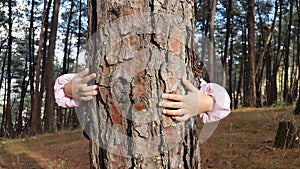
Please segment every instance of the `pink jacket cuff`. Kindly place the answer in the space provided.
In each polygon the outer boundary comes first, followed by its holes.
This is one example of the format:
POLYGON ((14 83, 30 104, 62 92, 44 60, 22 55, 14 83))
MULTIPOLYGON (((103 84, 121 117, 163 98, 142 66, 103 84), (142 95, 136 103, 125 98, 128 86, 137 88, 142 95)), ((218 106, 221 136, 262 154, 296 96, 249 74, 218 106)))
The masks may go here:
POLYGON ((64 89, 65 85, 73 79, 76 74, 66 74, 58 77, 55 82, 54 89, 55 99, 57 104, 62 107, 67 108, 78 107, 79 105, 79 101, 75 100, 74 99, 69 97, 65 94, 64 89))
POLYGON ((204 81, 202 81, 200 91, 201 91, 206 95, 212 96, 214 98, 215 102, 214 106, 212 111, 210 112, 201 113, 199 116, 203 123, 208 123, 218 121, 224 118, 229 115, 230 111, 230 98, 225 88, 217 84, 213 83, 207 83, 204 81))

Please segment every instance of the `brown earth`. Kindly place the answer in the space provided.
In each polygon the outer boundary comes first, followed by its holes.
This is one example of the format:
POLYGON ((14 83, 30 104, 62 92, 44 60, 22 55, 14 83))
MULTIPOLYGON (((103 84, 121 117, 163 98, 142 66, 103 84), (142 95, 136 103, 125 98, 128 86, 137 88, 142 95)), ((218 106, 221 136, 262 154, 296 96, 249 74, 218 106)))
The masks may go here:
POLYGON ((48 134, 30 138, 11 140, 2 140, 0 146, 0 169, 11 169, 15 168, 18 169, 22 168, 27 169, 44 169, 48 168, 67 169, 67 168, 74 169, 82 169, 89 168, 88 142, 82 135, 82 130, 75 130, 77 131, 65 132, 61 132, 53 134, 48 134))
MULTIPOLYGON (((212 137, 208 139, 205 143, 201 144, 202 168, 231 169, 231 168, 242 169, 295 169, 300 168, 300 151, 299 146, 288 150, 284 150, 273 147, 275 137, 277 129, 278 122, 282 120, 297 120, 300 124, 299 118, 291 116, 292 107, 282 107, 279 108, 244 109, 232 112, 230 116, 220 122, 217 129, 214 133, 212 137)), ((74 131, 58 132, 60 133, 42 135, 35 137, 10 140, 0 140, 0 169, 39 169, 43 168, 67 169, 84 169, 89 168, 88 141, 82 136, 82 130, 79 129, 74 131)))

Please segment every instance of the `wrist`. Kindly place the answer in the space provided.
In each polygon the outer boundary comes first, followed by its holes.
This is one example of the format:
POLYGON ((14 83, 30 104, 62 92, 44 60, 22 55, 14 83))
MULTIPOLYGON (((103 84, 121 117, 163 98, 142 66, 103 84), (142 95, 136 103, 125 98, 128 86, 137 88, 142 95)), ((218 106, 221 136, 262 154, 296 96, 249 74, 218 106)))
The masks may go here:
POLYGON ((64 88, 64 92, 66 96, 72 98, 72 79, 71 81, 65 84, 64 88))
POLYGON ((206 112, 211 112, 213 109, 215 102, 214 98, 212 96, 208 95, 205 97, 207 97, 206 102, 207 100, 207 108, 206 112))
POLYGON ((200 101, 199 99, 200 103, 199 103, 200 105, 198 114, 204 113, 207 112, 211 112, 213 109, 215 102, 214 98, 212 96, 203 94, 200 94, 200 101))

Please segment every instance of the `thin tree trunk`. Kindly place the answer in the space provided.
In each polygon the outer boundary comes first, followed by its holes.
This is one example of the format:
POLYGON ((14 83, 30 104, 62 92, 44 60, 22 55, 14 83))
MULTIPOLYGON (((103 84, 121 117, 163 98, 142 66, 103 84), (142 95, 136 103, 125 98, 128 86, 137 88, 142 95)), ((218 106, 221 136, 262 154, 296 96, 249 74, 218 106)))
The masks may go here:
MULTIPOLYGON (((300 29, 298 29, 297 32, 297 52, 296 56, 297 64, 296 62, 297 69, 296 71, 298 72, 298 76, 295 83, 295 93, 299 93, 298 92, 299 89, 298 89, 300 77, 300 29)), ((300 2, 298 2, 297 5, 297 10, 298 18, 300 18, 300 2)), ((298 28, 300 28, 300 22, 298 22, 298 28)), ((298 94, 298 98, 300 98, 300 94, 298 94)), ((297 96, 296 94, 296 96, 295 99, 297 96)))
POLYGON ((7 134, 6 130, 6 126, 7 122, 6 117, 6 104, 7 90, 6 91, 7 87, 6 78, 4 81, 4 96, 3 100, 4 100, 2 111, 3 111, 2 120, 0 132, 0 136, 3 137, 5 137, 7 135, 6 132, 7 134))
MULTIPOLYGON (((271 40, 275 26, 277 16, 278 8, 278 4, 277 0, 276 0, 275 4, 275 8, 274 19, 273 19, 271 27, 269 31, 269 34, 266 39, 264 45, 263 50, 260 55, 258 61, 256 65, 255 74, 257 74, 259 70, 260 66, 264 59, 265 54, 267 50, 271 40)), ((263 30, 260 31, 263 32, 263 30)), ((261 22, 262 24, 262 21, 261 22)))
POLYGON ((13 41, 12 32, 12 1, 8 1, 9 14, 8 23, 9 26, 8 31, 8 47, 7 66, 7 95, 6 100, 6 117, 5 115, 6 121, 6 126, 3 126, 6 128, 7 132, 7 137, 13 137, 13 127, 11 109, 12 109, 11 100, 11 87, 12 89, 11 82, 11 72, 12 54, 12 39, 13 41))
POLYGON ((82 20, 81 21, 82 13, 82 0, 80 0, 79 3, 79 10, 78 23, 78 27, 77 42, 77 50, 76 59, 75 72, 78 72, 78 61, 80 52, 81 40, 82 33, 81 32, 82 26, 81 28, 82 20))
MULTIPOLYGON (((0 84, 3 84, 4 74, 4 70, 6 63, 7 52, 2 56, 5 58, 2 58, 2 62, 1 73, 0 80, 0 84)), ((0 53, 1 53, 5 42, 6 42, 7 39, 6 39, 2 41, 0 47, 0 53)), ((0 85, 0 89, 2 89, 2 85, 0 85)))
MULTIPOLYGON (((248 63, 247 48, 247 28, 248 27, 244 26, 242 32, 242 62, 240 72, 242 76, 241 77, 241 81, 239 83, 242 85, 240 86, 243 91, 243 94, 241 98, 242 102, 242 105, 245 105, 246 103, 246 99, 247 91, 246 84, 249 84, 249 78, 246 77, 250 76, 247 74, 246 65, 248 63)), ((243 25, 245 25, 244 21, 242 24, 243 25)))
MULTIPOLYGON (((45 109, 43 113, 41 109, 43 105, 45 107, 47 103, 42 101, 45 95, 46 87, 46 86, 48 83, 48 81, 46 79, 48 75, 45 74, 49 73, 45 70, 50 68, 46 67, 49 53, 50 41, 49 42, 51 31, 51 27, 52 23, 50 21, 49 23, 50 10, 54 8, 54 4, 52 7, 53 1, 54 0, 49 0, 47 6, 45 22, 45 30, 44 35, 45 33, 43 44, 43 51, 42 62, 41 75, 40 92, 40 96, 38 104, 39 104, 38 109, 39 107, 38 112, 43 115, 43 119, 40 119, 39 124, 41 133, 45 128, 45 124, 46 118, 45 109), (50 29, 50 33, 49 31, 50 29)), ((53 19, 53 14, 52 17, 53 19)))
MULTIPOLYGON (((213 0, 212 2, 212 6, 210 14, 210 23, 209 28, 210 32, 209 37, 210 42, 209 49, 209 55, 208 60, 209 58, 208 66, 210 74, 210 79, 215 79, 215 70, 214 68, 215 64, 215 60, 214 41, 214 27, 215 23, 214 21, 216 10, 216 6, 217 0, 213 0)), ((226 66, 223 65, 224 69, 226 66)), ((226 84, 224 84, 222 85, 226 86, 226 84)))
POLYGON ((75 3, 76 2, 72 1, 71 4, 67 25, 65 38, 64 45, 64 52, 63 63, 63 67, 62 74, 66 74, 68 72, 67 67, 68 61, 67 57, 68 59, 68 51, 69 41, 70 29, 71 23, 73 16, 73 10, 75 3))
MULTIPOLYGON (((34 94, 35 90, 34 87, 35 67, 34 50, 34 30, 33 26, 34 20, 34 13, 35 1, 33 0, 31 2, 30 20, 29 34, 28 41, 29 61, 30 63, 29 67, 29 71, 30 87, 30 94, 31 100, 30 98, 31 104, 31 110, 30 112, 33 112, 34 98, 34 94)), ((31 113, 29 119, 29 121, 32 119, 32 113, 31 113)), ((29 127, 31 124, 29 123, 29 127)))
MULTIPOLYGON (((298 29, 297 42, 297 58, 298 74, 298 82, 300 78, 300 65, 299 67, 300 61, 300 30, 298 29)), ((296 106, 293 112, 294 115, 300 115, 300 90, 298 90, 299 94, 298 92, 298 100, 296 104, 296 106)), ((299 5, 300 7, 300 2, 298 2, 297 5, 297 10, 298 18, 300 18, 300 12, 299 5)), ((299 29, 300 25, 300 22, 298 22, 298 27, 299 29)))
POLYGON ((255 15, 254 4, 254 0, 248 0, 248 10, 247 14, 248 18, 247 22, 248 22, 247 26, 248 30, 248 46, 247 63, 245 69, 246 70, 248 75, 250 75, 246 78, 250 78, 247 81, 246 85, 245 106, 248 107, 255 107, 256 105, 256 93, 255 74, 255 57, 256 59, 255 52, 255 15))
POLYGON ((54 78, 53 71, 54 63, 55 45, 57 33, 58 23, 58 19, 60 4, 60 0, 54 0, 53 11, 51 26, 51 30, 50 34, 48 55, 46 64, 45 71, 46 88, 45 109, 45 131, 48 132, 53 132, 54 130, 54 94, 53 96, 54 90, 54 78))
MULTIPOLYGON (((237 71, 233 72, 233 51, 234 45, 233 43, 234 39, 232 33, 231 31, 231 34, 230 47, 229 54, 230 58, 229 59, 228 68, 229 82, 229 86, 228 93, 229 91, 230 100, 234 100, 235 98, 235 92, 234 92, 236 88, 235 89, 236 85, 236 75, 233 76, 232 74, 235 73, 235 75, 237 71), (233 78, 234 76, 234 80, 233 78)), ((231 102, 231 109, 233 106, 233 102, 231 102)))
POLYGON ((19 103, 18 112, 17 120, 16 131, 16 135, 20 135, 22 131, 23 123, 23 114, 25 99, 27 91, 28 86, 29 84, 29 80, 26 79, 28 75, 28 60, 29 60, 28 56, 27 56, 24 69, 24 73, 22 81, 21 95, 19 103))
MULTIPOLYGON (((227 67, 226 62, 228 55, 228 50, 230 35, 232 31, 231 26, 231 20, 232 0, 230 0, 227 2, 226 15, 226 30, 225 41, 224 56, 222 60, 222 63, 224 70, 223 84, 224 88, 226 84, 226 79, 227 67)), ((229 79, 229 89, 232 89, 231 79, 229 79)), ((233 90, 229 91, 230 98, 232 99, 232 91, 233 90)), ((228 73, 230 77, 232 72, 232 70, 228 70, 230 71, 228 73)), ((230 58, 231 60, 233 56, 231 54, 230 58)), ((233 66, 232 65, 228 65, 231 66, 233 66)), ((230 63, 232 64, 232 62, 230 63)))
POLYGON ((59 106, 57 106, 56 111, 56 118, 57 116, 56 121, 57 131, 61 131, 62 129, 63 123, 62 119, 63 121, 62 116, 62 114, 63 108, 59 106))
POLYGON ((276 50, 277 50, 274 60, 272 75, 271 81, 272 83, 271 88, 272 86, 271 91, 274 91, 270 93, 272 96, 271 103, 276 103, 278 99, 278 93, 277 76, 282 58, 283 58, 282 45, 282 29, 283 11, 282 13, 283 7, 283 0, 279 0, 279 12, 278 35, 277 45, 278 45, 276 50))
POLYGON ((283 97, 285 102, 291 103, 290 96, 291 98, 289 87, 289 78, 288 80, 289 72, 289 67, 290 69, 289 62, 290 52, 291 30, 293 14, 293 1, 290 1, 290 11, 289 20, 287 28, 288 28, 287 35, 286 40, 285 38, 284 48, 285 52, 284 63, 284 80, 283 85, 284 83, 283 90, 283 97))
MULTIPOLYGON (((5 109, 6 101, 6 88, 4 88, 4 96, 3 100, 4 100, 2 111, 3 112, 1 120, 0 131, 0 137, 4 137, 4 130, 6 113, 5 109)), ((4 84, 3 83, 3 79, 5 79, 4 76, 4 71, 6 63, 7 52, 6 52, 3 57, 5 58, 2 58, 2 64, 1 71, 0 84, 4 84)), ((6 40, 5 40, 1 42, 1 46, 0 51, 1 53, 1 51, 6 40)), ((0 91, 1 90, 3 86, 1 85, 0 87, 0 91)), ((6 82, 4 82, 4 83, 6 87, 6 82)))
POLYGON ((30 129, 29 133, 30 135, 34 135, 38 134, 40 128, 41 120, 40 103, 39 104, 40 100, 40 77, 41 71, 40 73, 41 67, 41 61, 43 54, 43 46, 45 34, 45 26, 47 11, 46 13, 47 7, 47 0, 44 0, 44 6, 42 18, 42 22, 40 34, 40 39, 39 43, 38 54, 36 64, 35 84, 34 99, 32 107, 32 111, 30 129))

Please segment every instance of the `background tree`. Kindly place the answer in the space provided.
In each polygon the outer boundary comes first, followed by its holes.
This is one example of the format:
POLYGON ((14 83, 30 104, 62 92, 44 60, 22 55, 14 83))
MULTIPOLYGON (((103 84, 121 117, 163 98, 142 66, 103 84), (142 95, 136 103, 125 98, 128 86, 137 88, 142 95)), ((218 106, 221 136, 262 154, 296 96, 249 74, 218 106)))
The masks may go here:
POLYGON ((40 96, 41 98, 40 85, 41 87, 40 83, 41 67, 41 66, 43 54, 43 46, 45 35, 45 25, 47 21, 46 22, 47 10, 47 0, 45 0, 44 3, 43 8, 42 23, 40 29, 40 37, 38 51, 38 55, 36 60, 35 77, 35 87, 33 101, 32 109, 31 118, 30 129, 29 134, 31 135, 35 135, 40 131, 41 121, 41 103, 40 96))
POLYGON ((53 12, 51 24, 51 30, 50 35, 48 52, 47 59, 45 65, 45 76, 44 80, 45 80, 46 87, 45 110, 44 115, 45 113, 45 130, 48 131, 54 131, 54 94, 53 96, 54 90, 54 74, 49 72, 53 72, 54 63, 54 59, 55 45, 57 33, 58 23, 58 19, 60 4, 60 0, 54 0, 53 8, 53 12))
POLYGON ((11 69, 12 61, 12 42, 13 44, 12 27, 13 22, 12 13, 12 9, 13 3, 12 1, 8 1, 8 24, 8 44, 7 63, 7 86, 6 101, 5 118, 3 126, 4 126, 4 133, 9 137, 13 137, 13 131, 12 114, 11 109, 12 111, 11 92, 11 79, 12 73, 11 74, 12 67, 11 69))
POLYGON ((255 73, 255 62, 256 58, 255 41, 255 17, 254 0, 248 0, 247 20, 248 36, 248 54, 246 55, 245 64, 245 69, 247 76, 245 79, 245 85, 246 85, 244 98, 245 96, 245 101, 244 105, 250 107, 255 107, 256 105, 256 92, 255 73))

